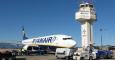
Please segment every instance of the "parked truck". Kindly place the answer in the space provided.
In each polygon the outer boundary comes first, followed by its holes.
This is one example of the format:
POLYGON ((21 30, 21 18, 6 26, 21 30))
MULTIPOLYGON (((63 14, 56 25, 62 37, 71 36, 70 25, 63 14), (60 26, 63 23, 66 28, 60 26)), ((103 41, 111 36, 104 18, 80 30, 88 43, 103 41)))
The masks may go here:
POLYGON ((55 56, 58 58, 56 59, 61 59, 64 58, 62 59, 66 58, 64 59, 69 60, 73 58, 73 55, 76 49, 74 48, 57 48, 55 54, 55 56))
POLYGON ((96 60, 96 55, 97 51, 95 50, 93 50, 90 54, 89 50, 85 49, 87 50, 83 50, 83 48, 77 48, 79 49, 75 48, 57 48, 56 51, 55 55, 57 58, 58 59, 66 58, 64 59, 69 60, 71 59, 76 60, 96 60))
POLYGON ((97 58, 110 59, 113 57, 113 52, 108 50, 100 50, 96 53, 97 57, 97 58))

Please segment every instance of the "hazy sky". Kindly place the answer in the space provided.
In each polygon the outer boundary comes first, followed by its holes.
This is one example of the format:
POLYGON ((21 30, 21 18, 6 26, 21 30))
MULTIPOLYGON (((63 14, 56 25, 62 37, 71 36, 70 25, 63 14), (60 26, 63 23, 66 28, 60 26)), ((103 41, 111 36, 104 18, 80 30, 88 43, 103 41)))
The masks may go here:
MULTIPOLYGON (((78 44, 79 47, 81 43, 81 38, 80 23, 75 20, 75 13, 78 9, 79 3, 78 5, 78 0, 0 0, 0 41, 8 41, 12 42, 17 41, 21 41, 22 39, 21 25, 22 27, 24 24, 26 32, 28 37, 32 38, 33 37, 43 36, 55 34, 64 34, 69 35, 73 37, 73 39, 75 39, 78 44)), ((94 2, 96 10, 97 16, 97 20, 98 21, 94 22, 94 37, 95 43, 96 45, 100 45, 100 33, 99 29, 102 28, 104 29, 103 34, 103 44, 106 44, 115 45, 115 25, 115 0, 95 0, 94 2)))

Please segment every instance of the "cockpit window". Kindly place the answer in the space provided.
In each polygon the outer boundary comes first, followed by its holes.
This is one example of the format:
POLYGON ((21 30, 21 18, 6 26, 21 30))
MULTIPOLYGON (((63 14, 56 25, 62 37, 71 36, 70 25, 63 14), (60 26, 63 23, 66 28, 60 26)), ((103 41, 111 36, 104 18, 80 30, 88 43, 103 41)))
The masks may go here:
POLYGON ((93 5, 91 5, 89 6, 93 8, 93 5))
POLYGON ((63 38, 63 40, 69 40, 73 38, 71 38, 63 38))
POLYGON ((84 5, 79 6, 82 7, 84 7, 84 5))
POLYGON ((80 5, 80 7, 92 7, 93 9, 93 5, 91 4, 86 4, 84 5, 80 5))

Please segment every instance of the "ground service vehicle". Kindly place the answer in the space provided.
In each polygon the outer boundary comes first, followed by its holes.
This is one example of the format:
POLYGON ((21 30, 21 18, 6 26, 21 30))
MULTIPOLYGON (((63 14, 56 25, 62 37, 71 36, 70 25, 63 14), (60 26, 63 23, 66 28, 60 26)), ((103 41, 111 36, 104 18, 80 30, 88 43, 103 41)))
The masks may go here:
POLYGON ((16 60, 16 56, 14 52, 6 50, 7 51, 3 50, 5 51, 0 51, 0 60, 4 59, 7 60, 16 60))
POLYGON ((42 48, 38 46, 39 47, 35 46, 28 46, 26 45, 22 50, 22 52, 21 50, 22 55, 42 55, 47 53, 46 49, 43 49, 43 46, 42 48))
POLYGON ((75 52, 73 56, 73 60, 95 60, 96 58, 96 53, 98 53, 94 51, 91 53, 90 54, 88 50, 84 50, 81 48, 79 49, 75 52))
POLYGON ((57 48, 55 54, 55 55, 58 59, 61 58, 59 59, 64 58, 67 60, 70 60, 72 57, 75 51, 75 49, 73 48, 57 48))
POLYGON ((112 51, 103 50, 99 50, 96 55, 97 55, 97 58, 101 58, 105 59, 109 58, 108 59, 113 57, 113 55, 112 51))

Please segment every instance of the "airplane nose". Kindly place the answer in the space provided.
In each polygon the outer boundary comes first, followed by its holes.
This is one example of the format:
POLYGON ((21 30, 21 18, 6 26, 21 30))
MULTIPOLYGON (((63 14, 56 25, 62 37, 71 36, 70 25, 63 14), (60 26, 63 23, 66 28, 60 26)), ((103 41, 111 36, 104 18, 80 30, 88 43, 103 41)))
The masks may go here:
POLYGON ((76 41, 72 40, 69 40, 68 43, 69 47, 75 47, 76 45, 76 41))
POLYGON ((72 40, 70 44, 74 47, 76 45, 76 41, 73 40, 73 42, 72 40))

